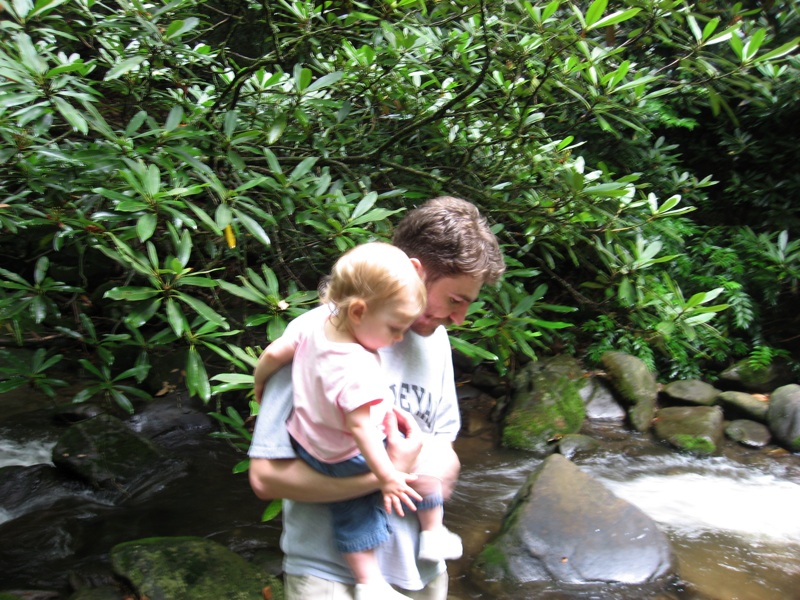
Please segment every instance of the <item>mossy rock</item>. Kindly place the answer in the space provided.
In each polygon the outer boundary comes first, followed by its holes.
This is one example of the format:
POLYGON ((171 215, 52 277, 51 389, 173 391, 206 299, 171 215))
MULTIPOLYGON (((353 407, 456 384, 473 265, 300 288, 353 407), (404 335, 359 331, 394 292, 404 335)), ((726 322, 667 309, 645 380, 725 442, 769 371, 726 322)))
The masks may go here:
POLYGON ((677 449, 698 455, 705 456, 717 453, 723 440, 723 413, 721 408, 717 406, 711 407, 696 406, 692 407, 670 407, 662 408, 658 413, 654 429, 656 437, 669 443, 677 449))
POLYGON ((584 374, 577 361, 569 357, 557 357, 538 363, 531 363, 522 370, 515 380, 515 389, 504 424, 502 442, 505 447, 530 451, 545 456, 554 450, 552 443, 564 435, 577 432, 583 423, 586 413, 580 390, 585 383, 584 374))
POLYGON ((255 567, 243 558, 220 544, 204 538, 188 537, 170 538, 149 538, 122 543, 112 548, 111 559, 114 570, 129 581, 141 596, 153 600, 259 600, 264 597, 263 589, 269 587, 273 600, 283 600, 283 590, 280 581, 255 567))

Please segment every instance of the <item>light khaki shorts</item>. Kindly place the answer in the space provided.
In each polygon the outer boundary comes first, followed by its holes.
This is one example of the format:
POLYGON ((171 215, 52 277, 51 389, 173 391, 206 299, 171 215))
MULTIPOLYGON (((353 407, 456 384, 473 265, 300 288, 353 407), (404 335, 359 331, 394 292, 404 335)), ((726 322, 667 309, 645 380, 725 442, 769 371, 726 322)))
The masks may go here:
MULTIPOLYGON (((354 600, 354 589, 352 585, 347 585, 337 582, 325 580, 314 576, 299 576, 286 574, 284 579, 286 600, 354 600)), ((398 588, 400 592, 416 600, 447 600, 448 584, 448 575, 446 570, 429 583, 423 590, 415 591, 410 591, 398 588)))

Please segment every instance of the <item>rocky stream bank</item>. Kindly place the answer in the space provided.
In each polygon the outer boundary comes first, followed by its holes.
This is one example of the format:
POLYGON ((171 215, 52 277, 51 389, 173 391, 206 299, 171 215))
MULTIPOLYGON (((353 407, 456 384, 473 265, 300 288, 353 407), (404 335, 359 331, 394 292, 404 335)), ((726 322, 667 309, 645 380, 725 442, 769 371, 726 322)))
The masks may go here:
MULTIPOLYGON (((216 425, 204 408, 173 395, 139 408, 133 417, 122 418, 94 405, 59 406, 0 417, 0 431, 22 438, 36 438, 52 443, 50 463, 0 468, 0 510, 6 521, 0 524, 0 599, 55 600, 171 600, 215 598, 281 598, 279 523, 258 523, 263 505, 251 495, 244 476, 231 474, 231 466, 241 458, 226 442, 209 438, 216 425)), ((681 576, 668 539, 654 521, 575 466, 573 459, 606 452, 635 452, 636 445, 603 438, 603 424, 612 422, 641 442, 643 438, 676 452, 712 457, 726 444, 737 444, 771 460, 788 460, 800 479, 797 451, 800 440, 800 388, 782 371, 751 384, 732 371, 715 384, 681 381, 660 385, 637 359, 612 352, 604 358, 604 373, 586 372, 576 361, 563 357, 532 363, 521 370, 509 395, 483 373, 464 374, 463 439, 483 437, 489 442, 540 458, 512 501, 494 535, 451 570, 486 598, 683 598, 681 576)))

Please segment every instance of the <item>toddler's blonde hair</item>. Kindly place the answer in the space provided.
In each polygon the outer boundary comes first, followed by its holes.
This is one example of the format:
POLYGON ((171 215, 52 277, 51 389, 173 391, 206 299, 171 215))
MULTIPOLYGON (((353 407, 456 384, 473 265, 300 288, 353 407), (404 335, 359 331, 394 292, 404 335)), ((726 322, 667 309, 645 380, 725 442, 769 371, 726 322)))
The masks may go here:
POLYGON ((320 289, 320 296, 322 301, 331 305, 340 316, 345 316, 353 301, 360 299, 366 303, 369 308, 377 308, 396 299, 401 291, 410 290, 418 305, 419 314, 424 310, 426 302, 426 292, 424 283, 405 252, 390 244, 382 242, 369 242, 350 249, 338 259, 320 289))

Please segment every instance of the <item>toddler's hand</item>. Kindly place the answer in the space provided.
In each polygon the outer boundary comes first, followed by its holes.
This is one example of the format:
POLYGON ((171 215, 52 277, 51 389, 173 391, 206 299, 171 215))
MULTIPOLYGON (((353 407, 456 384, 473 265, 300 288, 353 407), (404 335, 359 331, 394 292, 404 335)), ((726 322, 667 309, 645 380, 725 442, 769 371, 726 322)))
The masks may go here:
POLYGON ((416 475, 400 472, 402 471, 394 471, 389 478, 381 481, 381 491, 383 495, 384 505, 386 512, 390 514, 394 511, 400 516, 404 516, 403 505, 404 504, 413 511, 417 510, 414 501, 421 501, 422 497, 412 488, 407 483, 416 479, 416 475))

